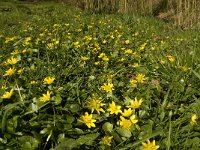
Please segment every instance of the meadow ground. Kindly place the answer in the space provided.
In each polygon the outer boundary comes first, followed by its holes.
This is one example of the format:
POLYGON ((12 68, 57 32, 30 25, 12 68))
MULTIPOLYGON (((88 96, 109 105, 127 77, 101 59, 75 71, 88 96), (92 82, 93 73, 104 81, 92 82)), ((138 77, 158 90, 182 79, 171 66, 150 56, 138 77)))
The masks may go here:
POLYGON ((19 149, 26 150, 40 150, 53 149, 57 150, 86 149, 144 150, 168 149, 179 150, 200 150, 200 128, 199 124, 200 108, 200 38, 198 26, 186 31, 182 31, 153 18, 113 14, 94 14, 61 4, 53 3, 16 3, 0 2, 0 107, 0 149, 13 150, 19 149))

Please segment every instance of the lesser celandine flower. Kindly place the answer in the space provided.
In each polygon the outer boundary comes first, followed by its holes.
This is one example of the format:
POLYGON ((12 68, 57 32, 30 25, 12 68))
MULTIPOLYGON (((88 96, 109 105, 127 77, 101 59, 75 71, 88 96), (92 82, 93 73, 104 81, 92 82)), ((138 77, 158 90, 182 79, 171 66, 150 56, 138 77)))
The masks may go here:
POLYGON ((122 116, 125 117, 130 117, 132 115, 133 111, 130 107, 129 109, 124 109, 124 112, 122 112, 122 116))
POLYGON ((103 58, 105 55, 105 53, 101 53, 98 57, 99 58, 103 58))
POLYGON ((44 84, 48 84, 49 85, 53 83, 55 79, 54 77, 46 77, 43 82, 44 84))
POLYGON ((134 63, 133 66, 134 68, 138 68, 139 66, 139 64, 138 63, 134 63))
POLYGON ((175 61, 175 57, 174 57, 170 55, 166 56, 170 62, 174 62, 175 61))
POLYGON ((101 89, 107 92, 112 92, 114 90, 113 85, 112 83, 107 83, 109 84, 104 83, 101 87, 101 89))
POLYGON ((37 84, 38 82, 33 80, 33 81, 30 82, 31 85, 37 84))
POLYGON ((111 144, 113 136, 109 136, 107 135, 102 138, 100 143, 106 145, 111 146, 111 144))
POLYGON ((109 58, 107 56, 103 56, 102 59, 104 61, 109 61, 109 58))
POLYGON ((88 112, 85 112, 85 115, 82 115, 79 121, 87 125, 88 128, 95 127, 94 121, 95 122, 97 121, 94 119, 92 119, 92 114, 89 115, 88 112))
POLYGON ((139 121, 137 120, 135 115, 132 115, 130 118, 130 119, 132 123, 133 124, 135 124, 139 121))
POLYGON ((25 40, 27 42, 31 41, 32 38, 30 37, 26 37, 25 40))
POLYGON ((10 99, 13 94, 13 89, 11 89, 10 92, 6 92, 0 97, 3 99, 10 99))
POLYGON ((15 55, 19 54, 19 50, 16 49, 9 54, 14 55, 15 55))
POLYGON ((81 60, 85 61, 89 59, 89 58, 85 56, 81 56, 81 60))
POLYGON ((130 119, 126 119, 122 116, 120 116, 121 121, 120 119, 119 124, 122 128, 129 130, 130 130, 131 126, 133 125, 130 119))
POLYGON ((7 64, 14 65, 15 64, 19 61, 17 60, 19 59, 11 57, 10 59, 6 59, 8 60, 4 63, 7 64))
POLYGON ((122 58, 118 61, 122 62, 126 59, 124 58, 122 58))
POLYGON ((133 52, 133 50, 129 49, 128 49, 123 53, 128 54, 132 54, 133 52))
POLYGON ((108 41, 105 40, 103 40, 102 43, 104 44, 108 41))
POLYGON ((126 106, 129 108, 136 109, 140 107, 143 101, 143 99, 142 98, 138 100, 136 97, 135 100, 131 100, 130 103, 130 105, 126 106))
POLYGON ((154 139, 151 143, 148 139, 147 142, 148 143, 142 142, 143 147, 142 150, 157 150, 159 147, 160 146, 155 144, 155 140, 154 139))
POLYGON ((191 123, 192 124, 196 124, 197 122, 196 123, 197 117, 196 113, 195 115, 194 113, 191 118, 190 124, 191 123))
POLYGON ((52 43, 48 43, 47 46, 49 49, 53 49, 54 48, 54 44, 52 43))
POLYGON ((134 85, 137 83, 137 80, 133 79, 131 79, 130 82, 133 86, 134 85))
POLYGON ((111 104, 109 104, 108 112, 109 110, 110 112, 110 114, 114 114, 119 115, 117 114, 123 112, 121 110, 121 106, 116 105, 114 101, 113 100, 111 104))
POLYGON ((93 64, 98 65, 101 63, 98 61, 93 64))
POLYGON ((81 47, 80 46, 80 43, 77 41, 78 42, 74 42, 74 46, 77 48, 81 47))
POLYGON ((11 76, 15 73, 16 69, 14 68, 9 68, 5 73, 3 76, 11 76))
POLYGON ((100 108, 106 104, 102 103, 101 102, 99 99, 93 98, 89 98, 89 100, 87 106, 91 111, 91 113, 93 113, 95 109, 99 115, 101 111, 102 112, 104 113, 105 111, 104 112, 103 108, 100 108))
POLYGON ((137 73, 136 77, 136 81, 139 83, 143 83, 145 79, 145 75, 144 75, 141 73, 137 73))
POLYGON ((20 68, 17 72, 17 74, 22 74, 24 70, 23 67, 21 70, 20 68))
POLYGON ((190 70, 190 68, 186 66, 180 66, 180 69, 185 72, 189 70, 190 70))
POLYGON ((42 97, 40 97, 40 101, 43 102, 51 101, 50 100, 51 96, 50 98, 51 92, 47 91, 47 93, 45 95, 44 93, 42 97))
POLYGON ((130 40, 126 40, 125 43, 126 44, 130 44, 130 40))

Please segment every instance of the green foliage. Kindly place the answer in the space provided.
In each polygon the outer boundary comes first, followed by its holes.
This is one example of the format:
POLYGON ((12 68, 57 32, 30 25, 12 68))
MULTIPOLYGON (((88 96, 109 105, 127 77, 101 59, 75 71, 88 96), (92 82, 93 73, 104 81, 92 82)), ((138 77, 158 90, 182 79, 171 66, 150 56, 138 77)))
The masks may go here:
MULTIPOLYGON (((0 101, 1 105, 0 116, 0 149, 20 149, 24 150, 47 149, 61 150, 66 149, 97 149, 101 150, 110 149, 122 150, 135 149, 142 149, 142 143, 155 140, 160 149, 199 149, 200 145, 199 133, 200 99, 199 89, 200 85, 199 36, 199 27, 184 32, 179 29, 175 29, 157 20, 135 16, 119 15, 92 14, 83 12, 75 8, 55 3, 41 3, 37 5, 33 4, 9 3, 10 12, 0 12, 0 101)), ((5 2, 3 6, 9 6, 5 2)))

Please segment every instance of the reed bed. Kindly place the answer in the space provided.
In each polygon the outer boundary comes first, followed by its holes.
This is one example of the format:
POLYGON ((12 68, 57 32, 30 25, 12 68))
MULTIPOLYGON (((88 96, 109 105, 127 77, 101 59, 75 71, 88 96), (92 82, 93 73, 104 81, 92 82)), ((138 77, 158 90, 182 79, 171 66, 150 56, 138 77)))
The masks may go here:
MULTIPOLYGON (((115 12, 122 13, 148 15, 152 15, 164 20, 172 22, 175 26, 180 26, 186 28, 193 26, 200 18, 200 1, 198 0, 139 0, 87 0, 76 0, 72 3, 76 3, 76 5, 86 10, 88 10, 98 12, 115 12)), ((71 0, 67 0, 65 1, 69 1, 71 0)))

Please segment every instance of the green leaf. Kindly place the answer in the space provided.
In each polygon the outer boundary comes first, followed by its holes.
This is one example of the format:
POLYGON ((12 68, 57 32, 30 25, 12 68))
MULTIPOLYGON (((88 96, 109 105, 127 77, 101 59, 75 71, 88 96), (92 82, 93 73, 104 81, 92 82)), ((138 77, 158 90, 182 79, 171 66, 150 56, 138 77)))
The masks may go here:
POLYGON ((112 124, 108 122, 107 122, 105 123, 104 123, 102 127, 105 132, 110 132, 108 133, 112 132, 113 128, 113 124, 112 124))
POLYGON ((122 128, 118 128, 120 129, 117 129, 117 131, 121 136, 125 137, 130 138, 132 135, 130 131, 122 128))
POLYGON ((80 107, 78 104, 72 104, 72 106, 71 104, 69 108, 70 110, 70 111, 74 113, 79 111, 80 107))
POLYGON ((99 133, 94 133, 96 134, 90 134, 82 136, 75 141, 80 145, 87 144, 88 145, 92 145, 92 143, 99 135, 99 133))
POLYGON ((19 137, 18 140, 20 144, 21 148, 21 150, 28 150, 26 149, 30 150, 34 150, 38 148, 39 141, 35 138, 31 136, 21 136, 23 137, 19 137))
POLYGON ((84 131, 82 129, 76 128, 73 130, 78 134, 84 134, 84 131))
POLYGON ((53 96, 52 99, 55 105, 59 105, 62 101, 62 99, 60 95, 55 95, 57 96, 53 96))
POLYGON ((77 147, 77 145, 74 139, 68 139, 66 140, 62 140, 62 142, 55 147, 54 150, 64 150, 64 149, 68 150, 72 150, 72 149, 77 147))
POLYGON ((120 136, 116 133, 114 132, 113 132, 110 134, 113 136, 114 140, 120 143, 122 142, 122 140, 120 136))
POLYGON ((76 119, 72 116, 68 116, 67 119, 67 123, 71 123, 76 119))
POLYGON ((82 136, 81 136, 76 140, 72 139, 64 140, 59 144, 56 146, 54 150, 61 150, 65 149, 68 150, 72 150, 73 148, 77 148, 82 145, 84 144, 88 145, 92 145, 94 140, 99 136, 99 133, 94 133, 96 134, 90 134, 82 136))

